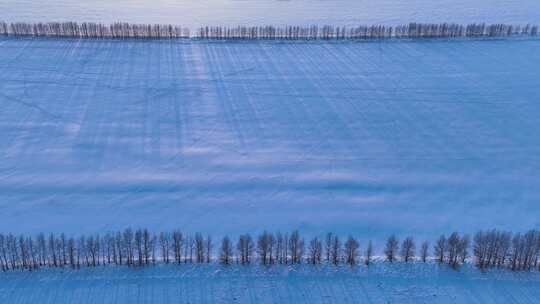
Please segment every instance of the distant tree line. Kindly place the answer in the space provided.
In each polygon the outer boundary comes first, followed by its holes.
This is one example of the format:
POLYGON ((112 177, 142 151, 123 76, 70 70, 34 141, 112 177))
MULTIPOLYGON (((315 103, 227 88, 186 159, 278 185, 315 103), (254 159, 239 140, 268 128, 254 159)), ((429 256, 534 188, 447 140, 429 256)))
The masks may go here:
MULTIPOLYGON (((134 267, 153 265, 157 263, 172 264, 220 262, 225 265, 234 264, 248 265, 257 263, 265 265, 306 263, 316 265, 323 263, 334 265, 345 264, 353 266, 362 263, 368 266, 372 263, 375 254, 372 242, 366 242, 362 248, 358 239, 351 236, 342 238, 332 233, 306 240, 298 231, 287 233, 276 233, 264 232, 254 237, 249 234, 244 234, 234 239, 223 237, 217 245, 209 235, 205 236, 199 233, 188 235, 180 231, 164 232, 157 234, 152 233, 146 229, 126 229, 118 232, 74 237, 69 237, 64 234, 39 234, 35 237, 0 234, 0 267, 3 271, 16 270, 35 270, 45 267, 69 267, 75 269, 108 265, 123 265, 134 267)), ((449 235, 441 235, 431 247, 427 240, 418 245, 413 237, 407 237, 401 241, 394 235, 387 238, 382 252, 384 260, 390 263, 399 262, 405 263, 434 261, 455 268, 470 261, 482 270, 495 267, 500 268, 507 268, 513 271, 526 271, 540 268, 540 231, 532 230, 525 233, 513 233, 508 231, 491 230, 477 232, 472 238, 468 235, 455 232, 449 235)))
POLYGON ((0 35, 21 36, 67 37, 80 38, 108 38, 131 39, 165 39, 190 38, 190 32, 188 28, 172 25, 147 24, 114 23, 109 25, 98 23, 87 23, 65 22, 61 23, 57 22, 43 23, 10 23, 0 22, 0 35))
POLYGON ((115 23, 111 24, 66 22, 36 23, 12 23, 0 22, 0 35, 19 36, 33 36, 87 38, 145 39, 167 39, 190 38, 220 40, 349 40, 402 38, 445 38, 470 37, 538 36, 538 25, 524 25, 492 24, 476 23, 465 25, 449 23, 432 24, 422 23, 413 23, 395 26, 375 25, 350 27, 330 26, 248 26, 226 27, 212 26, 200 27, 193 33, 187 28, 174 25, 115 23))

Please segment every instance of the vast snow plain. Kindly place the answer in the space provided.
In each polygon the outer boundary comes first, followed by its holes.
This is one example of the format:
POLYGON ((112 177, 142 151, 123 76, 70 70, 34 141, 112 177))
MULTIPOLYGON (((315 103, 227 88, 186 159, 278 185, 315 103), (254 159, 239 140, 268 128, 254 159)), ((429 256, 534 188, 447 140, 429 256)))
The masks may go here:
POLYGON ((459 272, 430 264, 387 265, 382 263, 373 265, 368 269, 363 266, 353 268, 313 267, 308 266, 263 268, 258 266, 248 267, 233 266, 228 268, 214 265, 151 267, 136 270, 124 268, 86 268, 79 271, 63 270, 46 270, 35 273, 27 272, 14 272, 1 274, 0 302, 13 304, 110 303, 120 304, 135 303, 163 304, 178 303, 353 303, 385 304, 390 303, 462 303, 527 304, 537 303, 540 295, 540 276, 536 273, 516 273, 492 271, 485 274, 466 268, 459 272))
POLYGON ((169 23, 192 27, 214 25, 295 25, 326 24, 354 26, 361 24, 394 24, 414 22, 432 22, 436 23, 447 22, 468 23, 475 22, 527 24, 540 22, 540 1, 534 0, 360 0, 180 0, 52 0, 45 1, 26 0, 1 0, 0 4, 1 20, 17 22, 83 21, 108 22, 121 21, 135 23, 169 23))
MULTIPOLYGON (((533 39, 319 43, 164 41, 104 41, 57 39, 0 39, 0 233, 66 232, 74 235, 143 226, 155 231, 178 228, 218 235, 260 231, 300 229, 305 236, 331 231, 358 236, 364 250, 366 238, 380 239, 392 233, 430 239, 453 230, 465 232, 494 227, 517 231, 540 227, 540 131, 540 40, 533 39)), ((483 274, 467 265, 458 272, 430 264, 388 265, 378 262, 370 268, 358 267, 222 267, 218 265, 157 266, 139 269, 113 267, 1 273, 0 303, 491 303, 536 303, 540 294, 538 274, 493 271, 483 274)), ((103 22, 172 23, 195 28, 202 25, 321 24, 343 25, 436 22, 540 23, 540 1, 486 0, 339 0, 245 1, 223 0, 49 0, 0 0, 1 19, 12 22, 87 21, 103 22)))
POLYGON ((141 226, 154 230, 180 228, 190 232, 199 231, 217 236, 269 230, 299 229, 310 236, 328 231, 368 238, 380 238, 390 233, 430 238, 456 229, 465 232, 494 227, 516 230, 540 227, 540 131, 540 39, 387 41, 327 43, 321 42, 293 42, 113 41, 54 39, 0 39, 0 231, 18 233, 57 232, 90 233, 141 226))

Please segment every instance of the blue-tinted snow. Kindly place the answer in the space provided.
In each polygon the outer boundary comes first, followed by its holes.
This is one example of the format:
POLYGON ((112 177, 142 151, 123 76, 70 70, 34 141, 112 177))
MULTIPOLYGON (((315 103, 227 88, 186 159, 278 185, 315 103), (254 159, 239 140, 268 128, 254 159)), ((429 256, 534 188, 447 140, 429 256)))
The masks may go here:
POLYGON ((105 303, 129 304, 134 303, 164 304, 173 303, 283 303, 371 303, 375 304, 398 303, 501 303, 529 304, 538 303, 540 280, 538 273, 513 273, 495 270, 483 274, 475 269, 466 268, 457 272, 444 266, 440 267, 432 264, 397 264, 390 266, 378 262, 369 268, 363 266, 351 267, 280 266, 265 268, 257 266, 245 267, 239 266, 223 267, 216 265, 177 265, 149 267, 138 269, 118 267, 107 267, 87 268, 79 271, 46 269, 37 272, 18 272, 0 273, 0 302, 14 304, 48 304, 77 303, 82 304, 105 303))
POLYGON ((0 49, 0 231, 20 233, 54 232, 83 233, 142 226, 155 230, 179 228, 219 235, 267 230, 299 229, 310 234, 332 231, 376 238, 392 232, 430 237, 455 229, 467 232, 492 227, 518 230, 538 227, 540 210, 540 85, 540 40, 441 41, 338 43, 283 43, 275 42, 217 43, 205 42, 56 40, 2 39, 0 49))
POLYGON ((45 1, 27 0, 2 0, 0 4, 1 19, 9 21, 81 21, 112 22, 121 21, 145 23, 172 23, 192 27, 204 25, 223 25, 296 24, 300 25, 319 24, 352 25, 377 23, 394 24, 413 22, 451 22, 468 23, 472 22, 507 23, 540 23, 540 1, 534 0, 361 0, 206 0, 49 0, 45 1))

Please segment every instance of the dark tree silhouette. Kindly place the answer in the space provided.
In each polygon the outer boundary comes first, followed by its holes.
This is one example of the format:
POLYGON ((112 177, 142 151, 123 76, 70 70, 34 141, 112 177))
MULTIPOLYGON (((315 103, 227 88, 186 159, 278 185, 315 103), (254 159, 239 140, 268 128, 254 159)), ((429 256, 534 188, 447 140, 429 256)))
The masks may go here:
POLYGON ((249 26, 215 27, 205 26, 198 28, 193 35, 188 28, 169 24, 134 24, 117 22, 112 24, 64 22, 34 23, 26 23, 18 22, 12 23, 0 22, 0 35, 15 36, 90 38, 133 39, 184 39, 188 38, 222 40, 358 40, 399 38, 414 39, 429 38, 482 37, 533 36, 538 35, 538 25, 519 25, 475 23, 464 25, 452 23, 411 23, 397 26, 373 25, 362 25, 351 27, 345 27, 328 25, 320 26, 249 26))
POLYGON ((399 241, 394 234, 387 239, 386 244, 384 251, 384 253, 386 256, 387 261, 391 262, 390 263, 394 262, 397 252, 399 249, 399 241))

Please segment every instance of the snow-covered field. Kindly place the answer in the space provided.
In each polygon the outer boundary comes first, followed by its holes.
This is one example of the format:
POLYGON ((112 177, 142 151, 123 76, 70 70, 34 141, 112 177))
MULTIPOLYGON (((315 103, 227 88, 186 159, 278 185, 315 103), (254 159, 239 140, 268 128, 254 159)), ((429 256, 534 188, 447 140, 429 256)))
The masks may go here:
POLYGON ((120 21, 146 23, 172 23, 192 27, 204 25, 250 25, 269 24, 273 25, 288 24, 306 25, 317 24, 352 25, 377 23, 392 24, 415 22, 451 22, 466 23, 477 22, 500 23, 540 23, 540 1, 534 0, 361 0, 178 0, 49 0, 45 1, 27 0, 1 0, 0 5, 1 19, 8 21, 48 22, 53 21, 80 21, 113 22, 120 21))
POLYGON ((32 39, 1 39, 0 48, 0 232, 29 233, 45 232, 90 233, 141 225, 154 230, 181 228, 190 232, 200 231, 216 235, 299 228, 305 235, 331 231, 376 239, 393 232, 429 238, 456 229, 464 232, 493 227, 517 230, 539 227, 540 201, 540 102, 540 39, 394 42, 331 43, 119 41, 32 39))
POLYGON ((390 267, 382 264, 375 264, 370 269, 360 266, 353 269, 346 267, 341 269, 304 267, 288 268, 279 266, 272 268, 234 266, 226 268, 217 265, 203 266, 189 266, 151 267, 137 270, 122 268, 103 268, 69 271, 44 270, 37 273, 19 272, 0 274, 0 302, 13 304, 34 303, 46 304, 77 303, 81 304, 100 303, 150 303, 154 304, 177 303, 365 303, 487 303, 499 304, 537 303, 540 295, 540 276, 536 273, 514 273, 493 271, 483 275, 476 270, 466 269, 459 272, 434 265, 395 265, 390 267))

